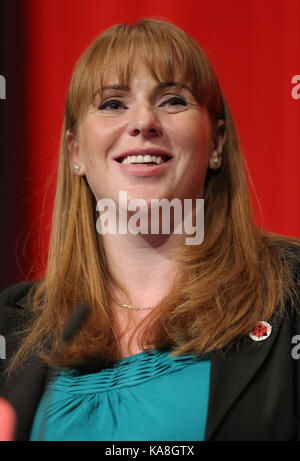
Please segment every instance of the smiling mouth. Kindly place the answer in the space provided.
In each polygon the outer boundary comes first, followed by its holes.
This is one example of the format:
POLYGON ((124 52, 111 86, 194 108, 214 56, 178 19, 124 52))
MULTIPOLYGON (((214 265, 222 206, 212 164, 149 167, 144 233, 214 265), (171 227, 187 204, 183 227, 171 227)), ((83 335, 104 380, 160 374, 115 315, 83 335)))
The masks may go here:
POLYGON ((153 155, 144 155, 146 156, 138 155, 136 156, 134 155, 130 156, 128 156, 124 158, 120 158, 116 159, 116 161, 122 164, 127 165, 160 165, 164 163, 165 163, 171 159, 171 156, 153 155))

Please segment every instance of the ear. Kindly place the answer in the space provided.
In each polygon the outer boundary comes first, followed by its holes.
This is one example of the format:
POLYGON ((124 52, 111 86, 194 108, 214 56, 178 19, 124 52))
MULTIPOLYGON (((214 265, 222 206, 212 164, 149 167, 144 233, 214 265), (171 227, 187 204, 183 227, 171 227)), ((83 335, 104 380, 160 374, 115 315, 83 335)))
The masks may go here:
POLYGON ((83 165, 80 157, 79 148, 79 143, 76 135, 74 134, 69 130, 67 130, 66 133, 66 141, 68 150, 70 157, 70 163, 72 170, 76 175, 83 176, 85 173, 83 165))
POLYGON ((212 169, 219 169, 222 164, 223 158, 223 152, 224 146, 226 139, 227 136, 225 127, 225 123, 223 119, 219 119, 216 125, 215 132, 212 142, 212 151, 209 158, 209 167, 212 169))

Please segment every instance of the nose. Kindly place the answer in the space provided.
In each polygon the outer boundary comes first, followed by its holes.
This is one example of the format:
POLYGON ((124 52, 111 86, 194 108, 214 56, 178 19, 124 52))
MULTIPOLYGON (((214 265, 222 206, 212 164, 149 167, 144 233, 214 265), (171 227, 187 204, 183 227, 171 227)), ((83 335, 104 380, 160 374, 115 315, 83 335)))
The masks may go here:
POLYGON ((161 123, 152 107, 147 105, 140 105, 132 111, 130 120, 128 126, 128 130, 131 136, 136 136, 141 135, 148 139, 154 137, 158 137, 162 135, 162 128, 161 123))

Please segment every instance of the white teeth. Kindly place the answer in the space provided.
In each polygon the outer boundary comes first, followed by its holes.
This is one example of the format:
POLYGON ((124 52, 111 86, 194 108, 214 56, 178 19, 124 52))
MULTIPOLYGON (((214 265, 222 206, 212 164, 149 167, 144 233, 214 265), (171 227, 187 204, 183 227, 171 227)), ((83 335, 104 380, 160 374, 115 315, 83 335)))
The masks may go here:
POLYGON ((148 154, 149 155, 142 156, 144 155, 137 155, 139 156, 132 155, 128 156, 122 160, 122 164, 142 163, 149 163, 153 162, 159 164, 164 163, 165 160, 160 156, 152 156, 148 154))

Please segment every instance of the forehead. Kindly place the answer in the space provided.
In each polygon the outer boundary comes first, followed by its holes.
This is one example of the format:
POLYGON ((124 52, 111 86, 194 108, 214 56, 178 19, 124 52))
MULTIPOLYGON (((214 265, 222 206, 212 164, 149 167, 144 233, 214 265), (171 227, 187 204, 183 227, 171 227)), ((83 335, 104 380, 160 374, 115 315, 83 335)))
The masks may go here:
POLYGON ((171 76, 169 74, 165 76, 157 73, 156 69, 152 69, 143 63, 136 63, 135 65, 131 65, 129 69, 126 69, 126 72, 118 72, 119 68, 112 66, 102 76, 100 84, 98 88, 95 88, 94 97, 110 91, 117 90, 127 92, 143 89, 153 92, 157 91, 159 92, 171 87, 178 90, 185 87, 191 91, 190 85, 187 84, 191 82, 183 82, 179 70, 175 69, 171 76))
POLYGON ((169 81, 183 82, 183 77, 177 66, 174 67, 172 71, 167 73, 160 70, 155 66, 151 66, 146 63, 139 63, 135 62, 130 64, 126 67, 121 68, 119 63, 112 63, 112 65, 102 73, 100 84, 102 89, 110 85, 117 84, 128 88, 133 83, 137 84, 150 81, 157 84, 169 81))
POLYGON ((180 87, 185 86, 182 82, 179 77, 178 72, 174 72, 174 78, 169 81, 165 81, 162 77, 160 78, 155 74, 149 70, 146 66, 142 64, 133 69, 129 75, 129 81, 122 81, 116 72, 107 72, 104 76, 101 86, 101 91, 110 90, 118 90, 129 91, 133 88, 137 88, 147 86, 153 87, 154 89, 161 90, 172 86, 173 87, 177 86, 180 87))

